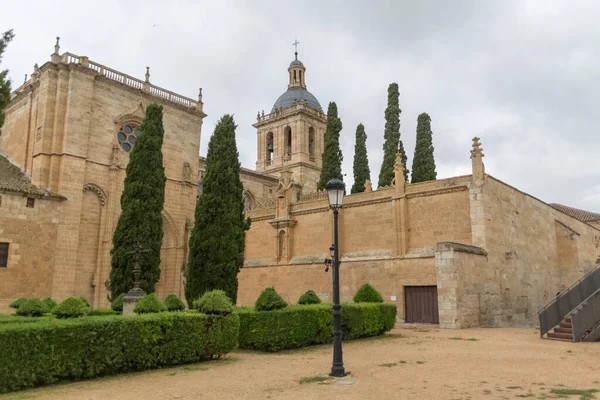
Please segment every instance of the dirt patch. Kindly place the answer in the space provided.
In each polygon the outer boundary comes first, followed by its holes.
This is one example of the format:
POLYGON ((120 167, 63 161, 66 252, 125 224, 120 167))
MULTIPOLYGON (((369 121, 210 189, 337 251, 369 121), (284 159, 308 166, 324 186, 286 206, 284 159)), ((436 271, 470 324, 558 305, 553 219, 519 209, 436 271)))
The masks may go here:
POLYGON ((407 328, 400 327, 383 337, 344 343, 344 363, 351 374, 342 380, 325 378, 331 367, 332 346, 328 345, 270 354, 242 351, 235 351, 222 360, 66 384, 0 396, 1 400, 34 399, 70 399, 77 400, 124 399, 290 399, 333 398, 355 399, 380 398, 424 399, 477 399, 552 398, 560 394, 585 392, 600 399, 600 380, 600 343, 574 343, 542 340, 534 329, 487 329, 443 330, 435 327, 407 328))

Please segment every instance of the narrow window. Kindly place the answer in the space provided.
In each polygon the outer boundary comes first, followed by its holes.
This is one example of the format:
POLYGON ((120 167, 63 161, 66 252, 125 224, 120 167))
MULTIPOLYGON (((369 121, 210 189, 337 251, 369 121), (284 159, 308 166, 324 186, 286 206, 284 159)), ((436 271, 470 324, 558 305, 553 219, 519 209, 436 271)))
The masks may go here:
POLYGON ((298 71, 299 77, 299 82, 302 83, 302 71, 298 71))
POLYGON ((266 163, 267 165, 271 165, 273 160, 273 153, 274 149, 273 142, 273 134, 274 133, 270 132, 267 135, 266 144, 267 148, 266 155, 266 163))
POLYGON ((296 71, 295 69, 293 74, 294 76, 294 83, 295 83, 297 78, 296 77, 296 71))
POLYGON ((285 142, 286 146, 286 154, 287 156, 291 156, 292 150, 292 131, 290 127, 287 127, 286 130, 285 142))
POLYGON ((29 208, 34 208, 35 203, 35 199, 33 198, 27 198, 26 207, 29 208))
POLYGON ((7 267, 8 253, 9 243, 0 243, 0 267, 4 268, 7 267))
POLYGON ((309 129, 308 146, 309 144, 309 156, 312 162, 313 160, 314 162, 315 145, 314 136, 314 130, 311 126, 309 129))

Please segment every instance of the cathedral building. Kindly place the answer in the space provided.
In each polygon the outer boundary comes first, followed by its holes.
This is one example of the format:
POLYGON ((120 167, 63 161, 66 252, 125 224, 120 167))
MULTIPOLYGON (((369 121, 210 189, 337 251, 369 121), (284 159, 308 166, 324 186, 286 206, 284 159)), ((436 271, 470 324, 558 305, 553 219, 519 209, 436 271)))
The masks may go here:
MULTIPOLYGON (((186 262, 197 194, 201 192, 206 163, 199 155, 202 123, 204 116, 201 90, 197 100, 182 96, 152 84, 148 70, 143 81, 71 53, 60 54, 58 41, 49 61, 35 68, 30 80, 13 92, 0 138, 0 313, 17 297, 51 297, 58 301, 75 294, 86 297, 94 307, 107 307, 105 284, 110 270, 111 240, 118 218, 128 156, 135 143, 146 107, 152 103, 163 104, 165 133, 163 153, 167 183, 163 216, 164 236, 161 258, 161 278, 155 290, 162 299, 171 292, 183 298, 182 265, 186 262)), ((341 299, 349 302, 362 284, 369 282, 379 290, 386 301, 398 304, 398 321, 434 323, 446 328, 535 325, 537 309, 594 268, 600 255, 600 215, 541 201, 485 173, 480 138, 474 138, 470 151, 472 174, 412 184, 405 181, 401 162, 396 161, 394 185, 373 190, 366 181, 366 192, 346 196, 340 214, 341 299)), ((312 288, 324 301, 331 301, 331 272, 325 272, 323 263, 333 239, 333 223, 326 193, 316 191, 322 163, 326 117, 318 100, 307 89, 306 68, 296 55, 287 69, 287 89, 275 102, 268 115, 260 111, 253 126, 257 134, 256 169, 241 168, 247 214, 253 221, 246 235, 245 262, 239 276, 238 304, 251 306, 265 287, 273 286, 289 303, 296 303, 301 294, 312 288)), ((470 155, 465 143, 465 159, 470 155)))

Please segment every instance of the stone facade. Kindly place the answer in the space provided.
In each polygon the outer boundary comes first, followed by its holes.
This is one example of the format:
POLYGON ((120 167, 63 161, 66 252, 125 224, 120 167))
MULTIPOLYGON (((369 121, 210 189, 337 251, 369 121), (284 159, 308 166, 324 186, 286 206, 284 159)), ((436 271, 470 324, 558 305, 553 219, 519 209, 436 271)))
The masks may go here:
POLYGON ((187 257, 188 237, 193 221, 198 178, 200 137, 202 121, 205 116, 201 99, 192 100, 150 84, 148 70, 144 82, 91 61, 86 57, 65 53, 59 56, 58 45, 50 61, 35 69, 31 80, 15 91, 6 112, 6 120, 0 140, 0 149, 30 174, 34 185, 58 193, 67 199, 49 213, 30 214, 31 224, 45 224, 43 232, 18 247, 23 257, 18 265, 9 265, 0 283, 0 308, 28 291, 27 279, 37 279, 26 271, 34 269, 45 277, 43 289, 35 290, 38 297, 50 296, 58 301, 72 295, 83 295, 94 307, 107 306, 106 282, 110 269, 110 254, 112 237, 120 212, 120 201, 130 149, 135 138, 119 136, 118 132, 125 129, 133 132, 139 127, 145 115, 145 108, 152 103, 163 104, 165 133, 163 149, 165 172, 167 179, 163 216, 164 236, 161 258, 161 277, 156 291, 162 298, 170 293, 184 294, 181 267, 187 257), (35 258, 43 248, 46 252, 44 267, 36 262, 25 262, 25 253, 35 258))

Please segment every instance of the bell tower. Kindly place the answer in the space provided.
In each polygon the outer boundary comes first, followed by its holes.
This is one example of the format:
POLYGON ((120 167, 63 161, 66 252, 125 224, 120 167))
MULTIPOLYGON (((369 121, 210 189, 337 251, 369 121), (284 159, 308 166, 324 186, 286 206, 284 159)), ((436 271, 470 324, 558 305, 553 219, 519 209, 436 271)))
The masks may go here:
POLYGON ((298 59, 297 44, 296 40, 295 58, 288 67, 288 89, 276 101, 270 113, 258 112, 257 121, 253 126, 257 129, 257 155, 256 170, 277 177, 283 169, 291 171, 293 182, 302 185, 304 193, 316 191, 322 166, 322 156, 326 123, 326 117, 317 99, 307 90, 305 68, 304 64, 298 59))

